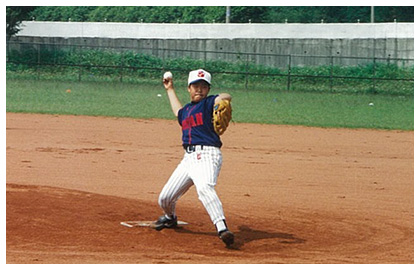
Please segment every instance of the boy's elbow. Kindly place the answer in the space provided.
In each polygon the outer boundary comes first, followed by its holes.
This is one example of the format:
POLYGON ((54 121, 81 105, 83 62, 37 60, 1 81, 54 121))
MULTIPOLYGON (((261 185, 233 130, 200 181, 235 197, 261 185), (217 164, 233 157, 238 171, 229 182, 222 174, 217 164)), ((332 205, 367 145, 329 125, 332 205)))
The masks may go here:
POLYGON ((226 93, 221 93, 223 94, 220 94, 221 99, 223 100, 227 100, 231 101, 232 100, 232 96, 230 94, 226 93))

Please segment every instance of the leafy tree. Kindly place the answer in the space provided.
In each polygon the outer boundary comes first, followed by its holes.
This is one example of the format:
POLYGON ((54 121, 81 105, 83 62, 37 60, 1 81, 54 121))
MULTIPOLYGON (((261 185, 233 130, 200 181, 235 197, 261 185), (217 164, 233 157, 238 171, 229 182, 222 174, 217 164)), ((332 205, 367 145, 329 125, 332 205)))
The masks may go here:
MULTIPOLYGON (((182 23, 210 23, 214 22, 221 23, 225 22, 226 6, 96 6, 75 6, 41 6, 35 8, 27 18, 34 17, 38 20, 45 21, 66 21, 70 19, 76 21, 140 22, 142 20, 148 23, 177 23, 178 21, 182 23)), ((360 22, 370 22, 370 6, 231 6, 231 23, 248 23, 250 19, 253 23, 284 23, 286 18, 291 23, 320 23, 322 19, 325 23, 354 23, 360 20, 360 22)), ((375 22, 391 22, 395 19, 400 22, 414 22, 414 6, 377 6, 375 9, 375 22)))
MULTIPOLYGON (((267 21, 272 22, 281 23, 287 21, 291 23, 318 23, 322 20, 327 23, 341 23, 370 22, 371 6, 316 6, 312 7, 304 6, 288 6, 286 7, 278 6, 276 7, 268 7, 267 16, 267 21)), ((375 7, 375 22, 391 22, 395 19, 399 21, 414 22, 414 7, 401 7, 395 6, 393 7, 387 6, 385 7, 375 7)))
POLYGON ((221 7, 213 6, 211 7, 206 7, 205 10, 204 18, 204 22, 208 23, 212 23, 213 21, 217 23, 224 23, 226 19, 226 7, 221 7))
POLYGON ((84 21, 88 20, 88 16, 91 11, 95 9, 95 7, 85 6, 65 6, 67 7, 62 7, 61 12, 61 16, 62 20, 80 21, 84 21))
POLYGON ((110 11, 112 7, 106 6, 101 6, 99 7, 95 7, 87 16, 87 21, 89 21, 102 22, 109 18, 112 13, 110 11))
POLYGON ((243 7, 239 7, 235 6, 237 7, 231 7, 231 22, 236 23, 248 23, 250 19, 253 23, 260 23, 267 22, 266 14, 268 9, 269 8, 264 6, 248 7, 250 6, 243 7))
POLYGON ((287 20, 288 23, 319 23, 325 17, 324 12, 322 7, 309 7, 305 6, 301 7, 295 7, 291 6, 287 7, 278 6, 274 7, 268 7, 267 14, 267 21, 274 23, 283 23, 287 20))
POLYGON ((402 6, 398 7, 394 6, 391 7, 387 6, 377 6, 379 7, 375 7, 375 22, 390 22, 394 21, 394 19, 398 21, 399 22, 414 22, 414 7, 412 6, 402 6))
POLYGON ((6 31, 7 39, 10 40, 10 38, 16 34, 21 30, 20 27, 21 22, 27 18, 28 13, 34 9, 36 7, 20 6, 9 6, 7 7, 6 8, 6 31))
POLYGON ((42 21, 64 21, 68 19, 69 18, 64 19, 62 16, 62 11, 63 7, 49 6, 45 6, 47 7, 37 7, 31 14, 31 15, 35 20, 42 21))

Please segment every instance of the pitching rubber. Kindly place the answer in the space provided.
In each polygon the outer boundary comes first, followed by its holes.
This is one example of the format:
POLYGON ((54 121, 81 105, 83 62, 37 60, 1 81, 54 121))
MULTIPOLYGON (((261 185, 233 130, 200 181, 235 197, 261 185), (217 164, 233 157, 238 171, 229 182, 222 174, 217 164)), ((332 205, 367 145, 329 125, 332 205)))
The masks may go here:
MULTIPOLYGON (((135 227, 151 227, 154 225, 155 221, 124 221, 119 223, 122 225, 130 228, 135 227)), ((188 223, 183 221, 179 221, 177 222, 178 226, 188 225, 188 223)))

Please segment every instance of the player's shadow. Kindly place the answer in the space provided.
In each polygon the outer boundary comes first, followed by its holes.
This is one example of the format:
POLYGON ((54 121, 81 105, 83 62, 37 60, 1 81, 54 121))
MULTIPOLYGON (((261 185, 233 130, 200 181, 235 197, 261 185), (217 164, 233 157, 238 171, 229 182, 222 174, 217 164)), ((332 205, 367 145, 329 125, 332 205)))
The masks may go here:
MULTIPOLYGON (((268 232, 260 230, 253 229, 245 225, 238 226, 239 231, 233 231, 235 234, 235 243, 229 248, 238 250, 247 243, 254 241, 266 239, 278 239, 278 243, 283 244, 297 244, 304 243, 306 240, 296 237, 293 234, 277 232, 268 232)), ((205 235, 215 235, 215 232, 196 232, 188 230, 184 227, 180 228, 178 227, 175 231, 182 233, 198 234, 205 235)))

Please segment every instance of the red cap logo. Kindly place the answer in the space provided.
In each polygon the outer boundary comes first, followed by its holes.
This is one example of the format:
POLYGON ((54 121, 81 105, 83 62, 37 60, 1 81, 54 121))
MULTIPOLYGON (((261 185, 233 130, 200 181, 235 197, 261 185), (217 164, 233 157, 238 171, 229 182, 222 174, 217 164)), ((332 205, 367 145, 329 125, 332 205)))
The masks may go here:
POLYGON ((202 78, 206 76, 205 75, 203 71, 199 71, 197 76, 202 78))

